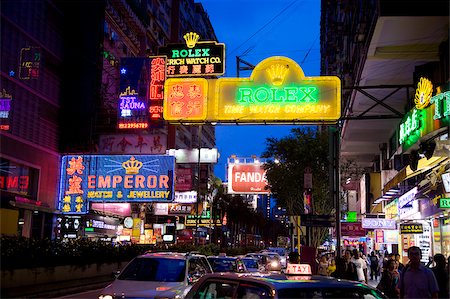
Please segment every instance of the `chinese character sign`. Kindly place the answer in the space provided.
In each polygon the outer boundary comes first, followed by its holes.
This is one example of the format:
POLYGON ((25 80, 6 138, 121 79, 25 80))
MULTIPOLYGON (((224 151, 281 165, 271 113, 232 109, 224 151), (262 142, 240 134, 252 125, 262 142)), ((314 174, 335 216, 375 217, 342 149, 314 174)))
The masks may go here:
POLYGON ((166 58, 163 56, 160 57, 150 57, 151 62, 150 75, 151 79, 149 89, 149 100, 150 98, 149 112, 150 120, 153 121, 163 120, 163 109, 164 89, 164 85, 166 78, 166 58))
POLYGON ((113 135, 100 135, 98 152, 104 154, 166 154, 167 145, 167 136, 163 134, 117 134, 113 135))
POLYGON ((149 202, 153 201, 166 202, 173 202, 175 160, 173 156, 149 155, 87 155, 83 156, 64 156, 62 161, 60 191, 59 208, 63 213, 87 213, 86 203, 98 201, 107 202, 149 202))
POLYGON ((206 119, 208 94, 208 84, 206 79, 198 78, 196 79, 173 79, 166 81, 165 88, 165 103, 166 107, 164 110, 164 117, 166 120, 177 119, 204 120, 206 119))

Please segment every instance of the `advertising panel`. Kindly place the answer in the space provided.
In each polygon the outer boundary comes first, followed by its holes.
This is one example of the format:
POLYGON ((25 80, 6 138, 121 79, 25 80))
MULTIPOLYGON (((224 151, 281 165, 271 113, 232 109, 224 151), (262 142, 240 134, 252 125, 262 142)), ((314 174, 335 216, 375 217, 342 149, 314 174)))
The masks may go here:
POLYGON ((193 185, 192 182, 192 169, 190 168, 177 168, 176 170, 175 191, 188 191, 192 190, 193 185))
POLYGON ((167 77, 182 77, 223 75, 225 70, 225 45, 214 41, 199 41, 200 37, 196 32, 188 32, 183 37, 186 43, 184 44, 168 44, 167 46, 159 48, 159 54, 167 56, 167 77))
POLYGON ((388 219, 397 219, 398 217, 398 197, 391 202, 385 206, 385 218, 388 219))
POLYGON ((189 191, 185 192, 175 192, 175 197, 174 202, 179 203, 196 203, 197 201, 197 191, 189 191))
POLYGON ((423 232, 423 225, 420 223, 408 223, 404 224, 400 224, 400 233, 403 234, 422 234, 423 232))
POLYGON ((368 229, 386 229, 395 230, 396 228, 396 220, 391 219, 373 218, 363 218, 362 221, 362 227, 368 229))
POLYGON ((200 78, 187 78, 183 79, 171 79, 166 81, 165 88, 165 107, 163 115, 165 120, 179 120, 188 119, 194 121, 205 121, 207 113, 208 91, 208 83, 206 79, 200 78))
POLYGON ((341 234, 342 236, 355 237, 362 237, 366 235, 366 230, 363 228, 361 223, 360 222, 352 223, 348 223, 342 222, 341 225, 341 234))
POLYGON ((167 150, 167 154, 170 155, 175 156, 177 164, 194 163, 217 163, 219 154, 217 148, 200 148, 200 156, 198 150, 199 149, 171 149, 167 150), (199 160, 200 157, 200 162, 199 160))
POLYGON ((12 96, 5 91, 5 89, 1 90, 0 91, 0 130, 3 130, 8 131, 10 128, 10 116, 12 101, 12 96))
POLYGON ((262 122, 271 121, 275 122, 284 121, 312 122, 317 121, 334 122, 338 120, 341 112, 340 105, 340 78, 332 76, 305 77, 303 71, 299 65, 289 58, 276 56, 264 60, 257 65, 253 71, 250 78, 218 78, 216 84, 216 105, 215 118, 221 121, 240 122, 262 122))
POLYGON ((63 213, 87 213, 87 203, 96 201, 107 202, 150 202, 154 201, 169 202, 173 201, 175 160, 173 156, 143 155, 71 155, 62 157, 60 191, 58 208, 63 213))
POLYGON ((91 210, 95 210, 100 212, 112 214, 121 216, 126 217, 131 215, 131 204, 129 203, 104 203, 92 202, 91 205, 91 210))
POLYGON ((163 134, 115 134, 113 135, 101 135, 99 138, 99 147, 98 152, 102 154, 152 154, 165 155, 167 148, 167 135, 163 134))
POLYGON ((159 127, 163 125, 162 121, 163 119, 163 108, 164 90, 164 86, 166 78, 166 56, 149 56, 151 66, 150 71, 149 99, 149 107, 150 127, 159 127))
POLYGON ((253 164, 228 164, 228 194, 268 194, 270 190, 266 189, 267 184, 268 185, 266 177, 266 172, 264 169, 263 164, 257 163, 253 164))

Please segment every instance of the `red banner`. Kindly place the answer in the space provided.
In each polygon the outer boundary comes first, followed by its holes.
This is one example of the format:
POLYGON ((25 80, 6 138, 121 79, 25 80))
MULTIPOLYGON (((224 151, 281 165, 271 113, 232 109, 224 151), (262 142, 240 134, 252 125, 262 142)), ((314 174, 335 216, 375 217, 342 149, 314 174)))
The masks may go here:
POLYGON ((188 191, 192 190, 192 169, 188 168, 177 168, 176 170, 175 191, 188 191))

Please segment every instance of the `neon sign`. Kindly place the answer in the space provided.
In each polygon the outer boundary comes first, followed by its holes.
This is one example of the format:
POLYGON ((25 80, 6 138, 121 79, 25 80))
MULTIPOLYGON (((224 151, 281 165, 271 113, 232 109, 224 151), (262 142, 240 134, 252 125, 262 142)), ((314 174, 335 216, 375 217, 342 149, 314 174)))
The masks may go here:
POLYGON ((2 89, 4 90, 0 92, 0 129, 3 130, 9 130, 9 113, 11 110, 11 106, 12 96, 5 91, 5 89, 2 89))
POLYGON ((151 61, 151 65, 150 74, 151 78, 150 85, 150 101, 149 114, 151 120, 162 120, 163 108, 162 104, 164 96, 164 85, 166 78, 166 57, 150 57, 151 61))
POLYGON ((399 142, 400 144, 404 144, 406 142, 407 138, 411 138, 413 143, 421 136, 417 134, 415 134, 419 132, 421 125, 421 118, 420 120, 421 115, 420 111, 414 108, 411 113, 407 116, 405 121, 400 124, 400 131, 399 142))
POLYGON ((41 56, 40 47, 28 47, 26 48, 22 48, 20 54, 20 58, 19 79, 37 79, 39 76, 40 62, 41 56))
POLYGON ((185 44, 170 44, 159 49, 159 53, 167 56, 167 77, 194 76, 202 76, 223 75, 225 63, 225 45, 214 41, 198 42, 200 36, 194 32, 184 34, 185 44))
POLYGON ((87 213, 87 203, 99 201, 106 202, 128 202, 173 201, 175 157, 171 156, 145 155, 87 155, 83 156, 66 156, 62 157, 59 209, 64 213, 87 213))
POLYGON ((120 90, 118 110, 118 129, 144 129, 149 127, 148 110, 148 93, 150 82, 150 77, 148 73, 150 70, 150 59, 142 57, 135 58, 121 58, 120 90))
MULTIPOLYGON (((203 113, 192 114, 180 112, 183 107, 187 107, 187 103, 180 100, 172 100, 178 92, 181 99, 185 92, 181 90, 182 79, 169 78, 166 82, 165 87, 166 92, 164 102, 164 118, 170 122, 196 123, 203 122, 264 123, 294 122, 301 123, 332 123, 337 121, 341 114, 341 87, 340 78, 333 76, 311 77, 305 77, 302 68, 291 59, 277 56, 266 59, 257 65, 253 71, 250 78, 230 78, 208 79, 205 88, 203 101, 197 101, 201 105, 195 107, 203 113)), ((192 80, 192 84, 201 84, 193 79, 183 79, 192 80)))
POLYGON ((435 104, 435 107, 433 119, 437 120, 446 117, 450 116, 450 91, 446 91, 446 92, 433 96, 430 100, 430 104, 435 104))

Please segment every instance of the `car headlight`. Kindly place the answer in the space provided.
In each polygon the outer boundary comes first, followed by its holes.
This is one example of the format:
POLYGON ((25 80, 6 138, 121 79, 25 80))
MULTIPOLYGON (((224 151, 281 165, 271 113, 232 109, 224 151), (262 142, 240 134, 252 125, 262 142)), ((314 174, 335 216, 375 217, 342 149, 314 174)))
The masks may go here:
POLYGON ((113 299, 115 298, 111 295, 105 294, 107 295, 99 295, 99 297, 97 298, 102 299, 113 299))
POLYGON ((272 261, 270 265, 272 266, 270 267, 276 267, 280 264, 276 261, 272 261))

